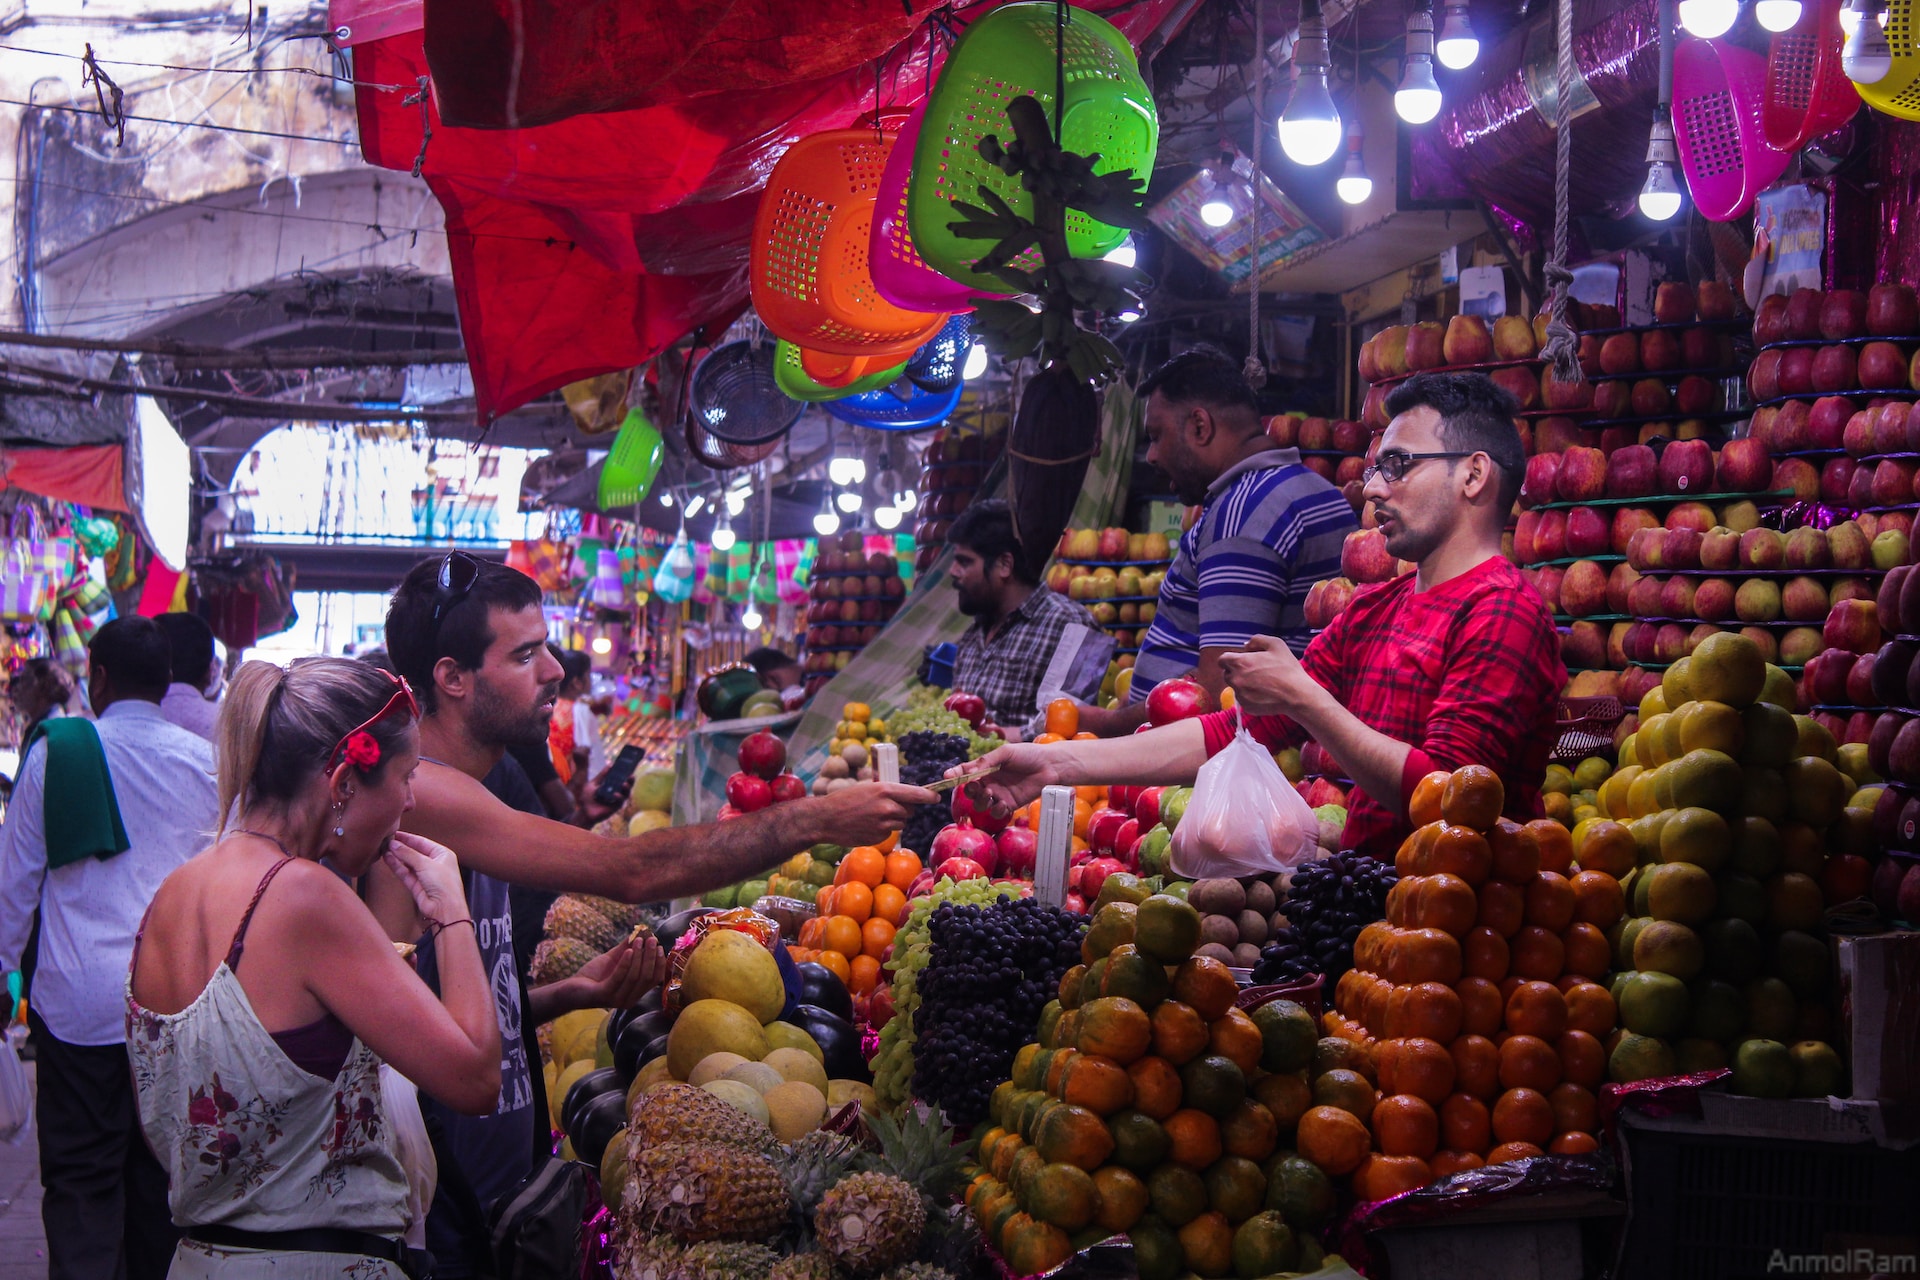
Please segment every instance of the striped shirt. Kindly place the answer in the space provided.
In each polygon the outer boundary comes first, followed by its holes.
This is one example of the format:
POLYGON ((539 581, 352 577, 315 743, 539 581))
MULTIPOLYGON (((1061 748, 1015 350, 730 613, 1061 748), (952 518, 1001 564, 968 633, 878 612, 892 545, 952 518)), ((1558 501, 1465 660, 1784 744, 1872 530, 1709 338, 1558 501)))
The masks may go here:
POLYGON ((1225 471, 1209 488, 1202 515, 1184 535, 1161 586, 1154 619, 1142 640, 1129 697, 1139 703, 1157 683, 1195 670, 1203 648, 1238 649, 1256 634, 1278 636, 1298 655, 1311 637, 1303 615, 1306 596, 1315 582, 1339 574, 1343 540, 1359 526, 1349 502, 1334 485, 1302 465, 1297 449, 1258 452, 1225 471))

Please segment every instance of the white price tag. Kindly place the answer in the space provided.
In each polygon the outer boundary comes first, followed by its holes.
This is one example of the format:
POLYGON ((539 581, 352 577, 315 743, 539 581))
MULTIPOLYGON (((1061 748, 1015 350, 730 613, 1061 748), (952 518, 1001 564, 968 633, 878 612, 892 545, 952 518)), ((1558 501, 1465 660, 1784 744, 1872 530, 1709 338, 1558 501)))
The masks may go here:
POLYGON ((872 751, 876 779, 881 783, 894 784, 899 783, 899 758, 897 745, 890 743, 873 744, 872 751))
POLYGON ((1075 791, 1071 787, 1055 785, 1043 788, 1037 837, 1034 897, 1044 905, 1058 907, 1064 905, 1073 828, 1075 791))

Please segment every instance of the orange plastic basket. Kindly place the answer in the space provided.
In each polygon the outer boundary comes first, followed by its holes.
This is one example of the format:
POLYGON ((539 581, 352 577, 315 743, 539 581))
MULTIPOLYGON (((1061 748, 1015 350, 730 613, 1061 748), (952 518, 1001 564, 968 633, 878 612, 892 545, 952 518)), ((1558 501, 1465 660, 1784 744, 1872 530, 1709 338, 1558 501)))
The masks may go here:
MULTIPOLYGON (((870 128, 827 131, 800 140, 787 150, 771 173, 756 214, 751 259, 751 293, 760 320, 775 335, 821 356, 877 357, 891 355, 896 364, 940 331, 948 315, 909 311, 889 303, 874 286, 868 259, 879 184, 894 136, 870 128)), ((825 362, 808 363, 809 376, 831 383, 832 368, 825 362)))
POLYGON ((1762 133, 1769 146, 1789 154, 1845 124, 1860 108, 1861 97, 1841 67, 1843 37, 1839 23, 1840 0, 1811 0, 1803 6, 1800 20, 1792 29, 1771 36, 1762 111, 1762 133))

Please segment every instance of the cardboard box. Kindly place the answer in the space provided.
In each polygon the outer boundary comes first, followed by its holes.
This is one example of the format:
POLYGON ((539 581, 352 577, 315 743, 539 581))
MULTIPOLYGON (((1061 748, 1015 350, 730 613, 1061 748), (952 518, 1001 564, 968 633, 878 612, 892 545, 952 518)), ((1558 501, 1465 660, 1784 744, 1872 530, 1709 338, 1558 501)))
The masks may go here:
POLYGON ((1920 932, 1903 931, 1856 937, 1836 936, 1840 1020, 1839 1047, 1849 1063, 1854 1098, 1904 1102, 1920 1101, 1920 932))

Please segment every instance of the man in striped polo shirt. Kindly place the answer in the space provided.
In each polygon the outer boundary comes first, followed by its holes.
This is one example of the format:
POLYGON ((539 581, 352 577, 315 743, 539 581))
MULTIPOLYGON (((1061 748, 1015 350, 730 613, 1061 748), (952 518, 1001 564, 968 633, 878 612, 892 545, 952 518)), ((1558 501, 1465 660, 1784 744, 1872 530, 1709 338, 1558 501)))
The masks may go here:
POLYGON ((1127 705, 1110 711, 1088 708, 1081 715, 1081 728, 1105 737, 1130 733, 1146 720, 1145 699, 1156 683, 1191 674, 1217 698, 1225 684, 1218 657, 1239 649, 1256 635, 1277 636, 1298 652, 1309 640, 1303 604, 1314 582, 1337 575, 1344 538, 1358 527, 1351 505, 1334 485, 1302 465, 1298 450, 1271 448, 1252 390, 1237 364, 1215 350, 1201 348, 1173 357, 1137 388, 1146 403, 1147 460, 1166 475, 1183 503, 1204 507, 1196 523, 1185 533, 1160 588, 1154 620, 1142 640, 1127 705))

